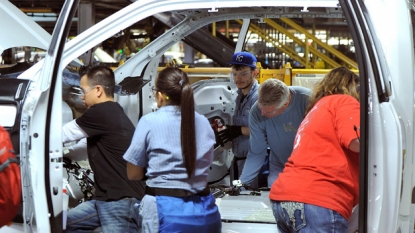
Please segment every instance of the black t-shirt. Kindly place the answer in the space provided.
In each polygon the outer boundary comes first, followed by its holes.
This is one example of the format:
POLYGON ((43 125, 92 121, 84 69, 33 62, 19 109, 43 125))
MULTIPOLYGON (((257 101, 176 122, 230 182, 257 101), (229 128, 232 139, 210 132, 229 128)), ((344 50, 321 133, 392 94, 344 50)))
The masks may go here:
POLYGON ((76 119, 76 123, 88 134, 87 142, 88 158, 91 168, 94 174, 95 195, 94 199, 103 201, 112 200, 118 200, 127 197, 135 197, 141 200, 144 195, 145 182, 141 181, 130 181, 127 176, 126 166, 127 162, 122 157, 130 145, 135 129, 134 125, 124 112, 121 106, 115 102, 110 101, 102 103, 96 104, 92 106, 80 117, 76 119))

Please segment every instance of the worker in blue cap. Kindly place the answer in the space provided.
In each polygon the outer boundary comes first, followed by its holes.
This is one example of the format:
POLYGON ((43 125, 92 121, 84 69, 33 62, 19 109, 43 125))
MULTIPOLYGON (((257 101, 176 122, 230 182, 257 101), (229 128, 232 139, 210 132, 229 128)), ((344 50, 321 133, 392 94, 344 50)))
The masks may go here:
MULTIPOLYGON (((249 138, 250 132, 248 124, 249 115, 251 108, 258 99, 258 94, 257 90, 259 86, 258 82, 256 78, 259 72, 256 66, 257 60, 255 56, 248 52, 237 52, 232 56, 232 60, 227 64, 231 65, 231 73, 235 84, 238 89, 237 92, 237 96, 235 102, 236 106, 232 120, 232 125, 227 125, 225 129, 219 132, 220 143, 225 143, 232 140, 232 148, 234 155, 234 162, 231 170, 234 179, 238 179, 242 171, 249 149, 249 138)), ((257 181, 251 183, 251 187, 257 188, 257 181)))

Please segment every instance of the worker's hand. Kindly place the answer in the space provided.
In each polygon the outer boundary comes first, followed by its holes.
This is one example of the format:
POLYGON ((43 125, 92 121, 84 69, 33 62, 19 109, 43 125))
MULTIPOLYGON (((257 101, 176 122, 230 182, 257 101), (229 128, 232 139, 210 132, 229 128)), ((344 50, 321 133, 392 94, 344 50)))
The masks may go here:
POLYGON ((222 140, 219 136, 219 134, 216 130, 212 130, 214 131, 216 143, 215 142, 214 148, 217 148, 219 145, 223 147, 224 146, 224 142, 222 140))
POLYGON ((242 135, 242 131, 241 126, 230 125, 226 125, 226 127, 225 129, 220 131, 219 134, 219 136, 222 142, 225 143, 231 141, 237 137, 241 135, 242 135))
POLYGON ((247 186, 243 183, 242 182, 241 180, 233 180, 232 183, 233 186, 232 186, 234 190, 234 194, 239 195, 241 191, 246 191, 247 186))

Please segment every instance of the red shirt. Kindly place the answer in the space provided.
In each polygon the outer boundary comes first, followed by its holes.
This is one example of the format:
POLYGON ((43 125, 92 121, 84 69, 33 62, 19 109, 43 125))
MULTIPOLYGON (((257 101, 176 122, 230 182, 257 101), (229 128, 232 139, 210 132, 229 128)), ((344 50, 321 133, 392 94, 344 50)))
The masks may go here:
POLYGON ((360 128, 360 104, 356 99, 348 95, 330 95, 319 100, 305 118, 299 128, 294 141, 294 148, 292 153, 286 164, 284 169, 272 186, 269 197, 273 200, 280 201, 288 201, 301 202, 327 208, 337 212, 347 219, 349 218, 353 207, 358 203, 359 183, 359 154, 348 149, 350 142, 357 137, 354 127, 360 128))

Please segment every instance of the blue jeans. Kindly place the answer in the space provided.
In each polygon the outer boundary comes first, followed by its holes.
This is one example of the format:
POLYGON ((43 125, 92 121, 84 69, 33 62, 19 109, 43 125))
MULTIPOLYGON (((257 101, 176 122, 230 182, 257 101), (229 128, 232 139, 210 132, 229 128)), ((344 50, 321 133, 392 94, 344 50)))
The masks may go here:
POLYGON ((67 224, 65 232, 90 232, 101 226, 104 233, 135 233, 141 231, 141 223, 138 222, 139 216, 139 200, 135 198, 125 198, 117 201, 102 201, 92 200, 84 202, 74 208, 69 210, 67 217, 67 224))
POLYGON ((280 233, 295 233, 293 232, 306 233, 346 233, 348 230, 348 222, 344 217, 335 211, 325 208, 309 204, 294 202, 280 202, 271 200, 272 207, 274 216, 277 222, 277 226, 280 233))

